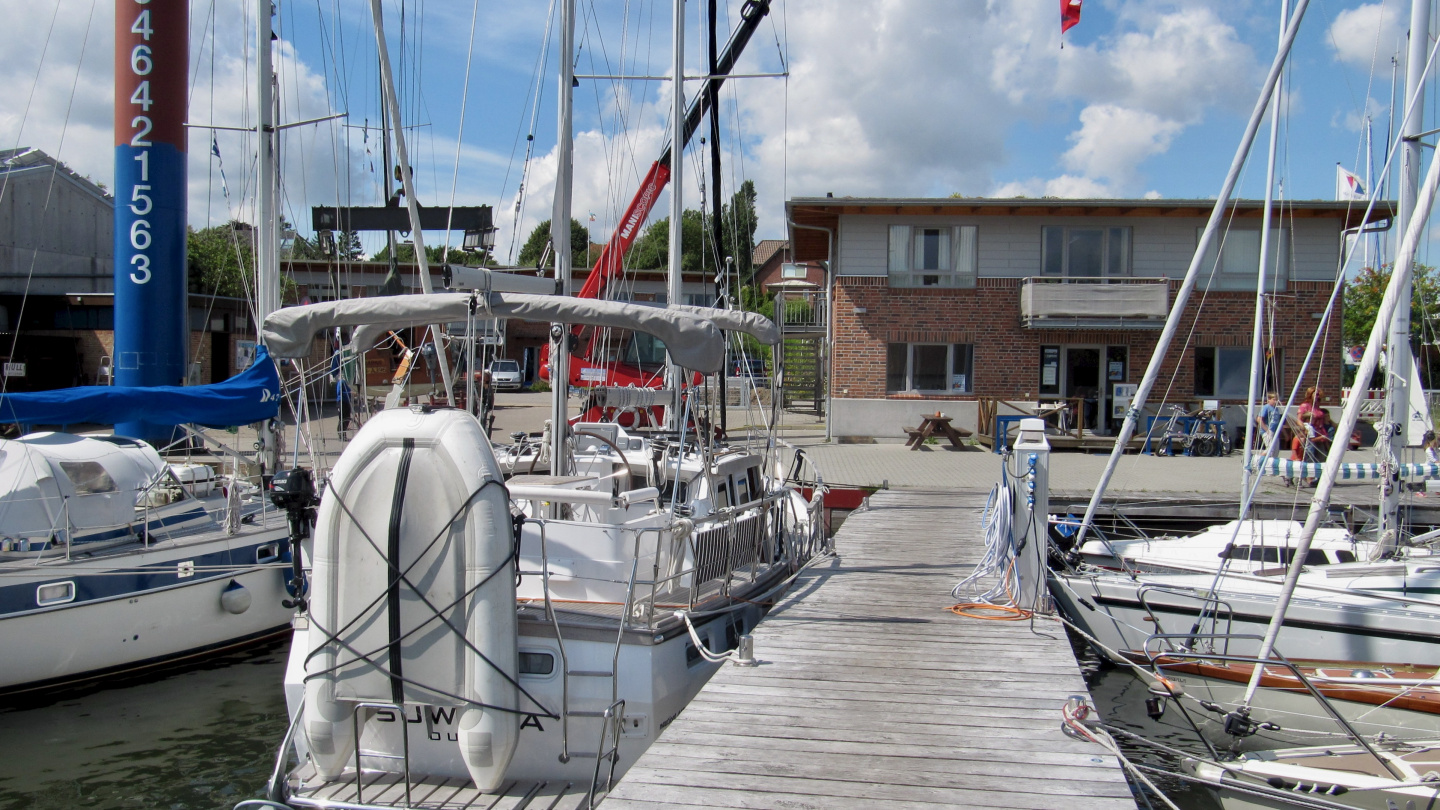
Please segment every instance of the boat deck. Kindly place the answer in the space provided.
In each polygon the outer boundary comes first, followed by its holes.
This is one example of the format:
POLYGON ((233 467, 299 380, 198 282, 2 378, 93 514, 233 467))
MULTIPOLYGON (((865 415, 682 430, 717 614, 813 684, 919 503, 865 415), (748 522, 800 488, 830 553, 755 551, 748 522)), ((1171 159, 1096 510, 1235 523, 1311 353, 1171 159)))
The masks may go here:
POLYGON ((1086 691, 1066 635, 1056 622, 977 621, 949 613, 950 590, 985 552, 979 524, 986 492, 951 492, 881 491, 870 497, 870 509, 852 514, 837 537, 839 559, 807 572, 753 633, 757 667, 724 666, 624 777, 605 802, 607 809, 682 806, 765 808, 960 807, 1103 809, 1136 807, 1117 762, 1093 746, 1067 737, 1060 731, 1060 708, 1068 696, 1086 691))
POLYGON ((499 793, 485 794, 475 789, 470 779, 421 779, 410 783, 410 801, 407 805, 404 780, 400 775, 380 772, 367 772, 358 792, 352 772, 347 778, 332 783, 309 785, 314 778, 313 767, 306 765, 290 776, 291 793, 287 801, 296 808, 343 808, 348 807, 409 808, 432 810, 579 810, 588 806, 588 786, 565 782, 550 783, 518 782, 508 785, 499 793))

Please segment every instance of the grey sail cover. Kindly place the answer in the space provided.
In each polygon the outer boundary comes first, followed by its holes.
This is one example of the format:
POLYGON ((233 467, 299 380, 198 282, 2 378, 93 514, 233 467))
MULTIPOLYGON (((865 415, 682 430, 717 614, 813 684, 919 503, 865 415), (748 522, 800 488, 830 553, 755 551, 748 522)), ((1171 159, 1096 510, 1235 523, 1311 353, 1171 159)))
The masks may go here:
MULTIPOLYGON (((719 330, 710 318, 675 310, 612 301, 507 293, 490 293, 488 310, 481 304, 476 316, 629 329, 650 334, 662 340, 676 363, 684 368, 708 374, 723 369, 724 343, 719 330)), ((472 298, 469 294, 449 293, 354 299, 283 308, 271 314, 264 322, 262 335, 270 352, 277 357, 301 357, 309 355, 311 342, 317 330, 372 324, 395 329, 466 320, 472 298)))
POLYGON ((770 319, 757 313, 687 305, 676 305, 665 307, 670 310, 696 315, 711 321, 722 330, 742 332, 755 338, 766 345, 777 345, 781 339, 781 334, 777 325, 770 319))

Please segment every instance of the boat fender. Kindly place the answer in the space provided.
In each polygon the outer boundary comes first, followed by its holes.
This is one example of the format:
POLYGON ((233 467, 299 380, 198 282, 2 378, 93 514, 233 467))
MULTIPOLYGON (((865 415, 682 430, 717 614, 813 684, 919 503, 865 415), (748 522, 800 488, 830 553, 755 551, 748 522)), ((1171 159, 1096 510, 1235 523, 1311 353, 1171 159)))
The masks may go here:
POLYGON ((506 784, 505 775, 519 742, 520 715, 512 708, 518 706, 518 654, 514 580, 503 571, 516 564, 515 552, 518 548, 517 524, 508 510, 508 499, 501 487, 493 487, 475 499, 471 519, 480 536, 474 553, 467 565, 467 587, 475 588, 469 634, 490 660, 482 663, 471 658, 467 663, 467 697, 476 702, 513 709, 508 711, 472 705, 464 710, 459 719, 458 747, 463 761, 478 791, 497 792, 506 784))
POLYGON ((252 596, 250 590, 232 578, 221 593, 220 604, 225 611, 231 614, 237 615, 245 613, 252 604, 252 596))

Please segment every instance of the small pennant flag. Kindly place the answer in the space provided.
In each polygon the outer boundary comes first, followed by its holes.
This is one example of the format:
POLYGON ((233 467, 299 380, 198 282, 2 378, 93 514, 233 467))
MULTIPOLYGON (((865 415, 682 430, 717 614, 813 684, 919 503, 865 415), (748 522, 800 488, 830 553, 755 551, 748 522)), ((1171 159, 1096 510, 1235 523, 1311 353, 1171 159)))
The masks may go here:
POLYGON ((588 216, 589 216, 589 222, 593 222, 592 223, 596 221, 596 215, 592 212, 590 212, 588 216))
POLYGON ((218 142, 214 133, 212 132, 211 154, 216 158, 222 182, 222 190, 227 202, 229 199, 228 184, 223 166, 223 159, 219 151, 218 142))
POLYGON ((1083 0, 1060 0, 1061 14, 1061 26, 1063 34, 1080 22, 1081 8, 1083 0))
POLYGON ((1368 199, 1368 192, 1363 181, 1356 175, 1344 169, 1338 162, 1336 168, 1336 185, 1335 200, 1340 201, 1362 201, 1368 199))

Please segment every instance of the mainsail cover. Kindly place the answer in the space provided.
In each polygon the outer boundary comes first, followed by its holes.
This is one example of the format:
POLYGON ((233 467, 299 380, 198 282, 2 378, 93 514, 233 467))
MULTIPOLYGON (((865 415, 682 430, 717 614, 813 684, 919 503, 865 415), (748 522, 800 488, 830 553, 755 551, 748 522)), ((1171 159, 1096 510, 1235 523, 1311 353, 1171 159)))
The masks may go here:
POLYGON ((494 292, 486 296, 453 293, 354 299, 283 308, 267 317, 262 330, 266 344, 277 357, 297 357, 309 355, 312 337, 319 330, 342 326, 376 325, 395 329, 466 320, 473 299, 478 304, 477 316, 629 329, 651 334, 661 339, 679 366, 706 374, 718 372, 724 364, 724 340, 718 328, 707 318, 685 312, 613 301, 494 292))
POLYGON ((280 402, 280 381, 275 365, 263 347, 259 347, 251 367, 223 382, 199 386, 84 386, 50 391, 0 394, 0 422, 28 424, 66 425, 87 423, 110 424, 141 421, 161 425, 192 423, 206 425, 238 425, 258 422, 277 416, 280 402))

